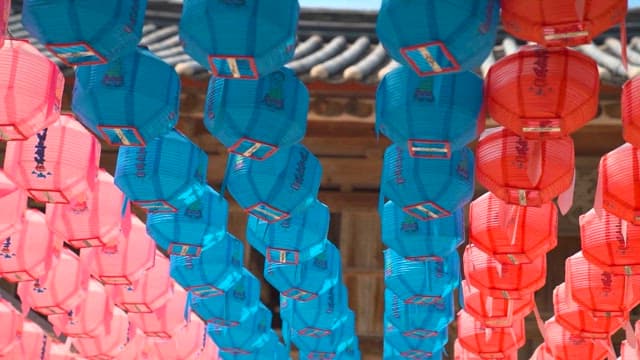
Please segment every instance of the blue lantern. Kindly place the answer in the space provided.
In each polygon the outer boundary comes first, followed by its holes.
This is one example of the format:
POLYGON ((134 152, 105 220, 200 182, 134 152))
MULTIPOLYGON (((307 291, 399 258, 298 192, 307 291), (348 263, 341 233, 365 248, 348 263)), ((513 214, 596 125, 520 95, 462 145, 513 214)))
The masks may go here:
POLYGON ((338 283, 314 299, 306 302, 298 301, 282 296, 280 298, 280 314, 282 319, 287 322, 293 331, 299 331, 303 333, 328 333, 332 327, 350 311, 348 306, 347 289, 344 284, 338 283))
POLYGON ((448 334, 447 329, 440 331, 437 336, 425 339, 419 339, 402 336, 400 332, 389 325, 385 330, 384 341, 384 348, 383 355, 385 360, 396 360, 417 359, 426 360, 430 359, 437 360, 443 359, 444 351, 444 346, 448 340, 448 334))
POLYGON ((167 134, 152 141, 145 147, 119 147, 114 182, 127 197, 135 204, 150 212, 175 212, 180 208, 184 208, 195 201, 204 193, 208 161, 207 154, 176 130, 172 130, 167 134))
POLYGON ((401 331, 403 336, 414 338, 424 338, 438 335, 438 331, 447 327, 455 319, 455 307, 452 293, 426 304, 407 304, 391 291, 387 289, 385 291, 385 322, 388 322, 401 331))
POLYGON ((402 257, 389 248, 384 251, 385 271, 385 284, 388 289, 397 295, 400 300, 407 304, 425 305, 439 301, 450 294, 460 284, 460 261, 458 253, 454 252, 447 256, 410 260, 402 257))
POLYGON ((168 252, 169 255, 193 256, 199 256, 204 244, 224 239, 227 226, 228 210, 228 203, 219 193, 209 186, 205 186, 203 194, 187 206, 179 209, 173 213, 152 213, 147 216, 146 227, 148 233, 156 242, 159 247, 168 252))
POLYGON ((383 0, 377 19, 377 33, 380 41, 393 59, 412 68, 420 77, 464 70, 472 71, 480 66, 490 53, 495 45, 499 18, 499 0, 417 0, 409 1, 383 0))
POLYGON ((450 159, 432 159, 412 157, 406 148, 395 145, 392 145, 385 151, 381 181, 381 197, 390 199, 407 213, 421 220, 430 220, 448 216, 469 202, 473 196, 474 186, 474 159, 472 151, 466 147, 459 151, 452 152, 450 159))
POLYGON ((180 25, 180 36, 185 52, 204 67, 211 70, 215 77, 254 79, 277 70, 293 58, 296 40, 296 34, 299 12, 298 0, 284 0, 267 2, 259 0, 224 0, 218 1, 184 0, 180 25))
MULTIPOLYGON (((343 318, 335 323, 330 332, 303 332, 290 330, 291 341, 296 345, 301 352, 316 353, 338 353, 344 351, 352 342, 355 335, 355 317, 352 311, 348 311, 343 318)), ((283 324, 283 327, 288 327, 288 324, 283 324)))
POLYGON ((270 330, 267 336, 267 342, 251 352, 244 351, 232 352, 228 352, 220 351, 219 354, 220 358, 227 360, 285 360, 290 359, 289 352, 279 341, 278 335, 274 331, 270 330))
POLYGON ((279 221, 305 209, 315 201, 319 189, 322 172, 321 166, 317 158, 302 145, 295 145, 279 151, 267 159, 260 161, 234 154, 230 154, 227 167, 227 183, 229 191, 241 207, 251 215, 270 223, 279 221))
POLYGON ((206 244, 198 257, 171 255, 171 278, 183 287, 197 297, 210 297, 222 295, 236 284, 242 278, 244 248, 243 243, 227 232, 221 240, 216 240, 206 244))
POLYGON ((361 360, 362 358, 359 348, 359 344, 357 336, 353 336, 353 338, 345 342, 341 349, 341 351, 337 352, 336 351, 330 352, 310 352, 300 351, 299 359, 306 359, 323 360, 328 359, 351 360, 361 360))
POLYGON ((270 310, 260 303, 253 313, 239 325, 234 327, 221 327, 214 325, 208 325, 208 334, 214 341, 222 353, 243 354, 249 354, 262 347, 268 343, 272 331, 271 329, 272 315, 270 310))
POLYGON ((72 109, 77 116, 79 121, 110 145, 145 146, 149 141, 170 131, 178 121, 180 90, 180 80, 173 67, 163 61, 147 49, 138 46, 136 50, 106 64, 78 67, 73 92, 72 109))
POLYGON ((147 0, 124 0, 120 1, 86 0, 82 1, 70 0, 44 1, 40 0, 23 0, 22 22, 27 31, 63 62, 70 66, 99 64, 112 61, 122 55, 134 50, 142 35, 142 29, 147 0))
POLYGON ((432 77, 420 77, 407 67, 402 66, 386 74, 378 88, 376 98, 376 128, 396 144, 407 147, 411 156, 425 158, 436 158, 445 159, 450 157, 452 152, 460 149, 475 139, 484 127, 484 114, 481 110, 483 105, 483 80, 472 72, 463 72, 432 77))
POLYGON ((314 201, 307 209, 284 220, 271 224, 252 215, 248 217, 246 236, 248 242, 257 250, 266 257, 267 261, 280 262, 280 258, 287 259, 292 258, 290 263, 295 264, 306 261, 318 255, 324 251, 329 227, 330 215, 328 207, 319 201, 314 201))
POLYGON ((409 258, 416 257, 445 256, 456 250, 456 248, 464 242, 465 236, 465 227, 463 209, 458 209, 450 216, 427 221, 420 220, 406 212, 391 201, 387 201, 384 206, 381 220, 382 230, 382 239, 383 243, 400 255, 409 258))
POLYGON ((255 81, 242 81, 211 77, 207 93, 204 122, 209 132, 233 153, 260 160, 267 158, 280 148, 290 146, 300 142, 305 134, 309 103, 309 94, 304 84, 296 78, 295 73, 287 68, 282 68, 255 81))
POLYGON ((299 301, 307 301, 312 300, 332 287, 341 280, 341 260, 339 251, 331 242, 326 240, 325 251, 308 261, 297 264, 291 264, 292 259, 287 259, 286 255, 278 259, 279 262, 265 261, 264 274, 265 279, 284 296, 299 301))
POLYGON ((227 291, 222 295, 213 297, 201 298, 195 296, 191 297, 191 306, 194 312, 207 322, 222 327, 233 327, 238 325, 250 317, 260 302, 260 283, 247 269, 243 269, 242 278, 227 291))

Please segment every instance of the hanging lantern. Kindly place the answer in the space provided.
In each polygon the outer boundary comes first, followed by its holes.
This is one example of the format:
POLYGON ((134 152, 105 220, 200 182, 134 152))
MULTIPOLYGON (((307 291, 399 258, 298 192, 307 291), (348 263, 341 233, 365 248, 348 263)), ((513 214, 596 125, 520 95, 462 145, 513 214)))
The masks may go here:
POLYGON ((173 294, 162 306, 150 313, 129 313, 128 316, 130 321, 148 337, 162 339, 170 339, 177 334, 186 324, 184 312, 187 299, 187 292, 178 285, 173 285, 173 294))
POLYGON ((544 326, 545 336, 545 343, 546 352, 550 355, 547 359, 572 360, 576 359, 576 355, 579 355, 579 359, 600 360, 607 358, 609 351, 608 341, 594 339, 586 337, 573 333, 559 322, 556 317, 553 317, 546 321, 544 326))
POLYGON ((228 203, 219 193, 209 186, 205 186, 203 194, 187 206, 172 213, 155 212, 148 214, 146 224, 148 234, 155 240, 156 244, 170 255, 191 256, 199 256, 205 243, 209 243, 223 239, 227 228, 228 208, 228 203))
POLYGON ((481 137, 476 150, 477 162, 477 180, 498 198, 510 204, 539 207, 545 203, 551 202, 553 198, 567 192, 570 200, 573 194, 569 191, 573 185, 575 167, 574 144, 570 137, 544 141, 540 140, 529 140, 521 137, 504 128, 498 128, 485 131, 481 137))
POLYGON ((246 360, 277 359, 285 359, 289 357, 289 353, 279 341, 278 335, 271 330, 268 333, 268 341, 255 350, 250 352, 245 350, 234 352, 235 351, 225 352, 221 349, 219 351, 219 359, 241 359, 246 360))
POLYGON ((471 200, 474 187, 474 162, 473 153, 466 147, 459 151, 452 152, 451 156, 448 160, 438 159, 415 158, 410 155, 407 149, 393 144, 385 151, 381 181, 381 195, 391 200, 398 206, 402 207, 405 212, 421 220, 430 220, 448 216, 471 200))
POLYGON ((351 339, 346 341, 342 343, 338 351, 324 352, 311 352, 299 351, 299 359, 330 359, 353 360, 359 360, 363 358, 360 352, 359 347, 358 337, 354 335, 351 339))
POLYGON ((99 142, 70 115, 61 115, 59 121, 23 141, 12 141, 7 143, 4 164, 5 173, 21 188, 27 191, 31 197, 40 202, 51 203, 68 203, 85 192, 92 190, 96 180, 101 148, 99 142))
POLYGON ((403 66, 397 68, 385 75, 378 87, 376 95, 376 128, 394 143, 400 146, 406 145, 412 157, 446 159, 451 156, 451 152, 459 150, 476 138, 484 126, 483 97, 483 80, 474 73, 466 72, 423 78, 407 67, 403 66))
POLYGON ((322 173, 322 168, 318 160, 305 146, 299 144, 278 151, 267 159, 260 161, 234 154, 229 154, 227 177, 229 191, 241 207, 251 215, 270 223, 277 222, 303 210, 312 204, 317 196, 322 173))
POLYGON ((427 0, 414 1, 410 3, 383 0, 377 20, 377 34, 388 53, 395 60, 410 67, 420 76, 437 75, 442 73, 466 70, 472 71, 483 63, 495 45, 499 15, 499 3, 495 0, 482 0, 472 3, 462 0, 445 1, 427 0))
POLYGON ((495 259, 471 244, 466 247, 463 258, 463 263, 465 278, 470 285, 476 288, 486 296, 502 299, 525 299, 544 286, 546 279, 546 271, 547 267, 546 256, 541 256, 530 263, 516 264, 507 263, 502 264, 495 259))
POLYGON ((16 346, 20 346, 20 343, 18 335, 23 327, 23 316, 15 309, 13 305, 0 297, 0 323, 3 325, 0 328, 0 358, 16 346))
POLYGON ((425 338, 436 336, 440 330, 445 329, 455 319, 455 307, 452 293, 446 295, 430 303, 420 304, 406 304, 396 295, 391 290, 386 289, 384 294, 385 298, 385 307, 384 320, 403 333, 402 336, 412 338, 425 338))
POLYGON ((640 185, 640 150, 627 143, 602 156, 599 164, 598 179, 598 184, 594 206, 597 210, 601 207, 612 214, 629 222, 635 225, 640 225, 640 201, 636 200, 634 196, 629 196, 629 194, 635 194, 636 190, 640 185))
POLYGON ((230 152, 257 160, 262 160, 270 156, 279 149, 299 143, 305 135, 309 103, 309 94, 304 84, 298 79, 293 71, 287 68, 282 68, 254 81, 238 81, 230 79, 211 77, 207 93, 204 122, 209 132, 221 142, 230 152))
POLYGON ((511 327, 514 321, 518 321, 528 315, 534 309, 535 303, 534 294, 527 295, 521 299, 512 299, 496 298, 484 295, 481 291, 469 284, 465 279, 462 283, 462 288, 464 300, 464 310, 479 321, 483 322, 485 326, 493 328, 511 327))
POLYGON ((161 341, 155 341, 148 338, 146 350, 149 358, 154 359, 160 359, 164 358, 171 359, 210 359, 214 360, 218 357, 203 357, 203 352, 207 345, 208 338, 205 324, 194 314, 190 312, 187 324, 177 332, 169 339, 161 341))
POLYGON ((386 249, 384 253, 385 271, 385 284, 388 289, 398 296, 400 300, 406 304, 426 305, 440 301, 458 287, 460 280, 460 261, 457 251, 443 257, 405 259, 390 249, 386 249))
POLYGON ((153 266, 155 254, 155 244, 151 238, 146 234, 145 226, 137 217, 133 216, 131 223, 131 229, 129 234, 120 238, 117 243, 107 246, 92 248, 85 248, 81 250, 80 256, 86 259, 91 274, 105 284, 110 285, 130 285, 140 278, 146 270, 153 266))
POLYGON ((199 1, 186 1, 183 6, 180 24, 180 38, 186 52, 203 67, 212 71, 214 77, 245 79, 256 79, 280 68, 293 58, 295 47, 299 8, 298 0, 288 0, 268 4, 255 0, 241 1, 203 2, 199 1), (223 35, 233 33, 232 37, 223 35))
POLYGON ((52 2, 43 2, 36 0, 25 0, 22 6, 22 22, 25 29, 51 52, 68 66, 100 64, 112 61, 122 55, 134 50, 142 36, 142 29, 147 0, 128 0, 121 2, 105 2, 97 0, 78 3, 72 0, 68 0, 52 2))
POLYGON ((0 273, 3 278, 11 282, 32 281, 44 276, 50 269, 54 258, 58 256, 62 246, 62 238, 56 235, 47 227, 44 214, 36 210, 29 209, 24 212, 24 223, 19 232, 15 233, 10 236, 0 240, 0 273))
POLYGON ((471 202, 469 213, 469 241, 479 249, 493 257, 499 262, 516 264, 529 263, 542 256, 557 246, 557 240, 558 216, 556 206, 551 203, 545 203, 538 207, 527 207, 505 203, 493 194, 489 192, 471 202))
MULTIPOLYGON (((352 311, 349 310, 342 319, 336 322, 329 332, 325 333, 293 331, 290 332, 291 341, 295 344, 298 349, 305 352, 315 354, 310 359, 324 358, 316 355, 323 353, 340 352, 346 348, 352 341, 355 334, 355 317, 352 311)), ((283 324, 283 327, 290 326, 287 324, 283 324)))
POLYGON ((131 224, 130 208, 123 194, 113 183, 113 177, 103 169, 100 169, 93 191, 89 192, 71 200, 68 204, 46 204, 46 215, 47 225, 64 239, 68 243, 75 248, 98 247, 108 244, 116 244, 123 235, 129 232, 131 224))
MULTIPOLYGON (((456 339, 454 343, 454 355, 453 360, 483 360, 484 358, 476 354, 469 351, 460 345, 459 339, 456 339)), ((498 357, 504 360, 517 360, 518 358, 517 354, 517 350, 513 350, 512 352, 499 354, 498 357)), ((530 359, 533 360, 534 358, 530 359)))
POLYGON ((599 213, 593 209, 580 216, 581 242, 583 256, 591 263, 613 274, 624 275, 635 275, 640 274, 640 226, 631 224, 603 210, 599 213))
POLYGON ((400 255, 407 258, 416 257, 446 256, 452 252, 464 242, 465 234, 464 211, 460 209, 454 211, 452 215, 427 221, 421 220, 407 213, 400 207, 391 201, 387 201, 384 206, 381 219, 383 243, 400 255))
MULTIPOLYGON (((639 91, 638 87, 640 86, 640 78, 635 77, 625 82, 622 88, 621 101, 621 115, 623 126, 623 137, 625 141, 636 147, 640 147, 640 116, 638 100, 634 95, 639 91)), ((624 1, 620 1, 621 4, 624 1)))
POLYGON ((441 330, 431 337, 415 339, 410 337, 403 336, 399 330, 390 325, 387 325, 384 333, 384 342, 383 346, 384 352, 384 359, 392 359, 396 360, 405 359, 443 359, 444 346, 448 340, 448 334, 447 329, 441 330))
MULTIPOLYGON (((35 135, 44 128, 52 125, 59 119, 65 79, 59 68, 27 41, 6 39, 3 46, 0 46, 0 66, 8 71, 3 71, 0 75, 0 126, 0 140, 25 140, 35 135)), ((5 0, 0 11, 0 19, 5 13, 5 5, 8 11, 9 2, 5 0)), ((0 36, 4 36, 5 32, 0 30, 0 36)), ((0 24, 4 24, 1 18, 0 24)), ((1 28, 7 25, 0 25, 1 28)))
POLYGON ((185 208, 202 196, 205 187, 208 162, 208 158, 205 152, 176 130, 172 131, 149 142, 146 147, 119 147, 114 182, 127 196, 134 203, 150 213, 157 212, 175 212, 180 208, 185 208))
POLYGON ((180 80, 174 68, 163 61, 146 48, 138 47, 134 51, 108 63, 77 68, 73 92, 72 109, 81 123, 110 145, 125 146, 144 146, 156 137, 163 135, 173 129, 178 120, 180 89, 180 80))
POLYGON ((170 275, 174 280, 195 296, 202 297, 209 297, 221 295, 230 289, 242 276, 244 245, 230 233, 226 233, 221 240, 217 240, 204 244, 204 248, 198 257, 172 255, 170 275))
POLYGON ((208 334, 214 341, 222 353, 243 355, 251 353, 260 348, 268 342, 271 330, 272 313, 261 302, 252 314, 245 320, 237 326, 233 327, 219 327, 215 325, 209 325, 208 330, 208 334))
POLYGON ((8 178, 4 172, 0 168, 0 238, 5 238, 12 235, 20 230, 22 226, 25 212, 27 208, 27 195, 23 190, 19 188, 8 178))
POLYGON ((520 136, 530 139, 558 138, 567 136, 582 127, 596 115, 599 101, 599 90, 600 78, 596 61, 576 50, 563 47, 549 49, 536 46, 525 46, 521 50, 498 61, 489 70, 486 77, 486 96, 488 113, 497 122, 520 136))
POLYGON ((317 200, 301 212, 286 219, 275 223, 271 223, 249 214, 247 225, 246 238, 249 244, 266 257, 267 261, 277 262, 280 257, 293 258, 294 263, 306 262, 324 252, 329 226, 330 216, 329 207, 317 200))
POLYGON ((19 338, 16 343, 5 355, 0 358, 5 359, 43 359, 48 360, 52 345, 54 341, 36 324, 29 320, 25 320, 19 338))
POLYGON ((499 358, 516 350, 524 345, 525 341, 525 326, 524 319, 515 320, 512 327, 494 328, 489 328, 481 322, 475 319, 469 314, 462 309, 458 314, 457 322, 458 328, 458 340, 463 348, 484 358, 499 358))

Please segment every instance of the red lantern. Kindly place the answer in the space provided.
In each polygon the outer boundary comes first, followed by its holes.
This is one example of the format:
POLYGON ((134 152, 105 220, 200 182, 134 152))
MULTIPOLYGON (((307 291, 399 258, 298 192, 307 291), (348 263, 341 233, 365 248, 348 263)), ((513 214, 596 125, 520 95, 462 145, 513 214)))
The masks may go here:
POLYGON ((24 214, 24 224, 18 232, 0 241, 0 273, 2 277, 11 282, 26 281, 33 281, 45 275, 49 270, 53 261, 59 254, 60 250, 63 246, 62 239, 49 230, 46 224, 44 214, 36 210, 28 209, 24 214))
POLYGON ((190 320, 185 326, 170 339, 163 341, 156 341, 149 339, 147 342, 147 352, 150 358, 155 358, 159 359, 163 358, 176 359, 212 359, 210 358, 198 357, 204 350, 207 344, 208 335, 206 326, 201 319, 197 317, 194 313, 190 313, 190 320))
POLYGON ((609 353, 608 341, 588 338, 577 335, 566 329, 553 317, 545 322, 544 328, 545 330, 545 340, 544 347, 546 351, 551 357, 538 357, 538 359, 575 360, 601 360, 606 358, 609 353))
POLYGON ((472 286, 466 280, 462 280, 462 288, 464 299, 465 311, 479 321, 483 322, 485 326, 493 328, 506 327, 511 327, 514 321, 518 321, 528 315, 533 309, 535 305, 533 294, 528 295, 522 299, 515 299, 513 300, 501 298, 495 298, 484 295, 477 289, 472 286))
POLYGON ((166 339, 172 338, 185 324, 184 310, 187 302, 187 292, 175 283, 173 289, 173 294, 167 302, 159 308, 150 313, 131 313, 128 315, 131 322, 137 326, 147 337, 166 339))
POLYGON ((631 194, 640 194, 640 149, 634 147, 630 144, 626 143, 606 154, 600 159, 599 168, 598 187, 596 193, 596 198, 594 202, 594 207, 597 211, 601 206, 605 210, 616 216, 636 225, 640 225, 640 199, 636 196, 628 196, 631 194))
POLYGON ((483 358, 506 358, 506 354, 512 353, 525 344, 525 333, 524 318, 513 322, 513 327, 495 328, 491 328, 487 327, 481 322, 475 319, 463 310, 458 313, 457 321, 458 331, 458 340, 463 348, 483 358))
MULTIPOLYGON (((7 70, 0 73, 0 140, 24 140, 32 137, 41 130, 55 123, 60 117, 61 104, 64 87, 64 76, 56 65, 25 40, 11 40, 7 39, 4 46, 0 46, 0 67, 7 70)), ((0 4, 0 25, 1 23, 7 1, 5 0, 4 4, 0 4)))
MULTIPOLYGON (((574 145, 572 139, 568 137, 550 140, 529 140, 521 137, 503 128, 495 128, 484 132, 480 139, 476 149, 477 165, 476 177, 479 182, 497 197, 508 203, 523 206, 540 206, 572 188, 574 177, 574 145)), ((568 194, 569 204, 563 206, 568 210, 572 194, 568 194)))
POLYGON ((97 139, 70 115, 62 115, 58 121, 34 135, 23 141, 12 141, 7 144, 4 165, 5 172, 17 185, 25 190, 37 201, 49 203, 67 203, 71 200, 92 189, 96 179, 101 149, 100 144, 97 139))
POLYGON ((22 330, 23 322, 23 318, 20 313, 18 313, 11 303, 0 298, 0 324, 3 324, 0 327, 0 358, 14 347, 20 341, 17 341, 19 332, 22 330))
MULTIPOLYGON (((485 359, 478 355, 471 352, 467 350, 461 346, 457 338, 454 343, 454 360, 480 360, 485 359)), ((499 358, 506 360, 517 360, 517 351, 513 351, 513 352, 501 354, 499 358)))
POLYGON ((546 257, 542 256, 530 263, 522 264, 501 264, 496 259, 491 257, 471 244, 466 247, 463 258, 465 277, 468 283, 479 290, 484 295, 502 299, 521 299, 526 298, 536 291, 544 286, 546 279, 546 257))
POLYGON ((5 174, 0 168, 0 238, 4 238, 11 235, 19 230, 23 222, 23 217, 27 207, 27 195, 24 191, 19 189, 5 174))
POLYGON ((636 95, 640 90, 640 77, 634 77, 625 83, 622 88, 621 100, 622 110, 621 115, 623 126, 623 137, 625 141, 636 147, 640 147, 640 100, 636 95))
POLYGON ((507 204, 491 193, 487 193, 471 202, 469 213, 469 241, 483 251, 492 256, 501 263, 529 263, 545 254, 557 245, 557 208, 551 203, 546 203, 539 207, 525 207, 507 204))
POLYGON ((53 341, 46 334, 37 324, 29 320, 25 320, 22 329, 22 331, 16 345, 14 346, 1 358, 9 360, 18 359, 24 360, 31 359, 49 359, 49 355, 53 341))

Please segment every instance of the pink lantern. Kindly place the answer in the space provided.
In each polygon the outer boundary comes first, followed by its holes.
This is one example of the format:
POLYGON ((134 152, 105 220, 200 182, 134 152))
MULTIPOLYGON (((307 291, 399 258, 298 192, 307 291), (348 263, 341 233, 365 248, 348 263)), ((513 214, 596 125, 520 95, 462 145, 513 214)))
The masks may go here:
POLYGON ((25 190, 37 201, 48 203, 69 203, 71 199, 78 197, 84 192, 92 189, 96 180, 101 148, 97 139, 70 115, 62 115, 58 121, 34 135, 23 141, 12 141, 7 143, 4 165, 5 172, 18 186, 25 190))
MULTIPOLYGON (((26 40, 12 40, 6 39, 0 50, 0 68, 8 70, 0 72, 0 140, 24 140, 32 137, 41 130, 53 124, 59 119, 65 79, 59 68, 26 40)), ((2 19, 6 13, 7 1, 0 1, 0 31, 4 26, 2 19)))
POLYGON ((37 324, 29 320, 25 320, 22 330, 16 345, 1 358, 10 360, 17 359, 23 360, 32 359, 49 359, 51 348, 53 342, 37 324))
POLYGON ((27 208, 27 195, 24 191, 19 189, 5 174, 0 168, 0 238, 4 238, 11 235, 19 230, 23 222, 23 215, 27 208))
POLYGON ((23 321, 22 315, 15 309, 11 303, 0 298, 0 324, 3 326, 0 326, 0 357, 9 351, 18 343, 17 338, 18 334, 22 331, 23 321))
POLYGON ((157 310, 167 303, 173 294, 173 280, 169 277, 170 262, 165 256, 158 252, 155 257, 155 264, 145 272, 140 279, 131 285, 110 285, 111 297, 120 308, 130 313, 151 313, 157 310))
POLYGON ((205 349, 208 338, 207 330, 205 325, 194 313, 190 313, 190 321, 178 332, 170 339, 163 341, 159 341, 151 339, 147 340, 147 351, 150 358, 155 359, 167 358, 170 359, 196 359, 199 355, 201 359, 211 359, 209 358, 204 358, 200 356, 205 349))
POLYGON ((131 285, 144 274, 146 270, 153 266, 156 252, 155 242, 148 235, 144 224, 136 217, 132 217, 131 222, 131 229, 128 235, 121 238, 117 244, 101 247, 81 249, 81 256, 89 265, 89 269, 92 275, 107 285, 131 285))
POLYGON ((104 246, 106 244, 116 244, 123 235, 129 233, 131 224, 130 206, 125 203, 125 195, 113 184, 113 177, 103 169, 100 168, 94 190, 71 200, 69 204, 47 204, 46 209, 47 222, 50 228, 65 238, 65 241, 75 248, 94 247, 104 246))
POLYGON ((63 249, 59 259, 44 276, 34 281, 22 282, 18 285, 17 292, 21 300, 23 308, 23 314, 27 312, 29 307, 45 316, 57 314, 65 314, 74 309, 75 306, 86 297, 89 278, 89 274, 77 255, 68 249, 63 249))
POLYGON ((503 358, 505 354, 516 352, 525 342, 525 333, 524 318, 514 322, 512 327, 498 328, 490 328, 485 326, 463 310, 458 313, 457 323, 458 329, 458 339, 462 348, 478 355, 482 358, 503 358))
POLYGON ((129 320, 133 323, 148 337, 167 339, 171 338, 186 324, 184 312, 187 301, 187 292, 178 285, 174 284, 172 297, 161 307, 150 313, 129 313, 129 320))
POLYGON ((62 239, 49 230, 46 223, 44 214, 36 210, 28 209, 24 215, 24 226, 22 226, 20 231, 1 241, 0 254, 0 273, 2 277, 11 282, 26 281, 33 281, 45 275, 49 270, 53 261, 58 255, 62 246, 62 239))
POLYGON ((0 0, 0 49, 3 45, 7 32, 7 27, 10 14, 11 2, 10 0, 0 0))
POLYGON ((465 311, 489 327, 511 327, 514 321, 520 320, 529 314, 535 306, 533 293, 521 299, 514 299, 494 298, 483 294, 477 289, 472 286, 464 279, 461 286, 464 298, 465 311))
POLYGON ((609 353, 608 345, 608 341, 602 340, 598 340, 582 337, 565 328, 557 321, 555 317, 546 321, 544 326, 545 334, 545 352, 551 356, 547 357, 538 357, 538 359, 573 360, 601 360, 606 358, 609 353))

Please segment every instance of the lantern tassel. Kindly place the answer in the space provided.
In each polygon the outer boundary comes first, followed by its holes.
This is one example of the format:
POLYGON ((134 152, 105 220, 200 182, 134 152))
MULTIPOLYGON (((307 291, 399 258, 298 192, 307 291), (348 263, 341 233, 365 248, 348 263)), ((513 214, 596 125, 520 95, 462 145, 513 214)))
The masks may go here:
POLYGON ((516 206, 516 213, 514 222, 513 226, 511 230, 511 240, 510 245, 513 246, 516 244, 517 240, 517 235, 519 227, 520 215, 522 207, 520 206, 516 206))
POLYGON ((574 168, 574 172, 571 186, 565 191, 558 196, 557 204, 559 208, 562 215, 566 215, 572 207, 573 203, 574 194, 576 177, 576 172, 574 168))
POLYGON ((530 154, 530 158, 528 162, 527 171, 528 178, 532 185, 537 185, 539 182, 542 175, 542 166, 543 162, 542 149, 542 145, 540 141, 534 141, 528 141, 529 145, 531 149, 530 154))
POLYGON ((583 22, 584 18, 586 1, 584 0, 576 0, 575 6, 576 12, 577 17, 579 22, 583 22))

